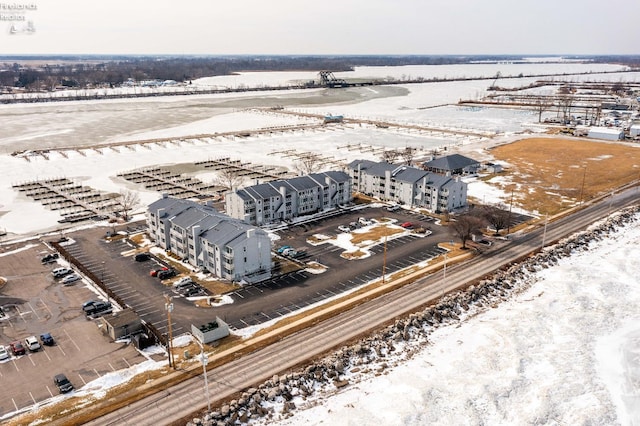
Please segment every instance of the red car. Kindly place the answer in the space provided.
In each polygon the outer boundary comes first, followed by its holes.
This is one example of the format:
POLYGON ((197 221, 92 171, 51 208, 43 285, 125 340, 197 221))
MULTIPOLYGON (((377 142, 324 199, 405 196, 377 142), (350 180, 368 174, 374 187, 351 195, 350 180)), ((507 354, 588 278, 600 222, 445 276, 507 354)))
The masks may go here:
POLYGON ((10 343, 10 348, 12 352, 15 356, 21 355, 25 355, 26 351, 25 347, 18 341, 15 341, 10 343))
POLYGON ((410 222, 405 222, 400 225, 400 226, 404 228, 409 229, 413 227, 413 224, 410 222))
POLYGON ((169 269, 168 267, 164 267, 160 269, 154 269, 150 271, 150 276, 155 277, 157 276, 158 272, 165 271, 169 269))

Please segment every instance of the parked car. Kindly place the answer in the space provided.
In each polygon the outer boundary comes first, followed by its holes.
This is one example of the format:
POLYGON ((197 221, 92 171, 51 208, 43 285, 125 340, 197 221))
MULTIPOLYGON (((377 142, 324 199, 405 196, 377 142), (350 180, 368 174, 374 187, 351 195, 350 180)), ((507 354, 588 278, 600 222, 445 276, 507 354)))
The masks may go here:
POLYGON ((150 272, 150 276, 155 277, 156 277, 159 272, 168 270, 170 268, 166 267, 161 267, 163 268, 152 269, 150 272))
POLYGON ((52 270, 52 274, 54 278, 61 278, 74 272, 72 271, 74 270, 64 267, 60 267, 62 268, 57 268, 52 270))
POLYGON ((386 208, 387 211, 391 212, 396 211, 400 209, 400 206, 398 205, 391 205, 386 208))
POLYGON ((53 346, 55 343, 55 341, 51 334, 47 332, 40 335, 40 340, 43 345, 49 346, 53 346))
POLYGON ((25 339, 25 344, 29 351, 33 352, 37 351, 41 348, 40 344, 35 336, 30 336, 25 339))
POLYGON ((98 300, 89 300, 85 302, 84 302, 82 306, 83 311, 85 311, 85 312, 90 309, 96 304, 102 302, 98 300))
POLYGON ((151 257, 150 253, 146 252, 142 252, 144 253, 139 253, 134 256, 134 260, 138 262, 141 262, 149 260, 151 257))
POLYGON ((15 356, 22 355, 26 354, 26 350, 24 346, 18 341, 13 341, 15 342, 11 342, 9 346, 11 351, 15 356))
POLYGON ((364 217, 360 217, 358 220, 359 223, 363 226, 367 226, 372 224, 372 221, 367 219, 364 217))
POLYGON ((166 269, 168 270, 163 270, 157 273, 156 277, 162 280, 169 278, 170 278, 176 275, 176 271, 173 269, 166 269))
POLYGON ((188 277, 183 277, 178 280, 175 282, 173 284, 174 287, 178 287, 183 285, 186 284, 193 283, 193 280, 190 278, 192 277, 186 276, 188 277))
POLYGON ((87 317, 92 316, 96 314, 105 312, 110 311, 112 310, 112 306, 110 302, 97 301, 97 302, 93 304, 85 309, 84 310, 84 311, 87 317))
POLYGON ((400 225, 400 226, 406 229, 410 229, 414 226, 412 222, 405 222, 400 225))
POLYGON ((5 346, 1 345, 0 346, 0 360, 8 359, 10 356, 5 346))
POLYGON ((53 380, 58 389, 59 389, 60 393, 67 393, 73 390, 74 388, 70 381, 68 379, 64 374, 59 374, 55 375, 53 380))
POLYGON ((73 284, 75 282, 81 279, 81 278, 78 274, 74 273, 71 274, 66 276, 61 280, 61 282, 62 284, 67 285, 73 284))
POLYGON ((199 296, 207 294, 206 293, 204 289, 198 286, 198 287, 190 289, 190 290, 185 293, 184 294, 185 297, 192 297, 199 296))
POLYGON ((190 291, 194 289, 199 289, 201 288, 198 284, 194 283, 189 283, 191 284, 187 284, 183 285, 176 289, 176 291, 180 294, 184 295, 190 291))
POLYGON ((297 253, 297 251, 293 248, 288 248, 282 252, 282 255, 286 257, 290 257, 297 253))
POLYGON ((41 258, 41 262, 44 264, 55 262, 59 257, 59 254, 57 253, 50 253, 41 258))
POLYGON ((288 245, 284 245, 279 248, 278 248, 277 252, 278 254, 282 254, 285 250, 293 248, 292 247, 288 245))
POLYGON ((347 233, 351 231, 351 230, 348 226, 342 225, 341 225, 337 227, 339 231, 347 233))

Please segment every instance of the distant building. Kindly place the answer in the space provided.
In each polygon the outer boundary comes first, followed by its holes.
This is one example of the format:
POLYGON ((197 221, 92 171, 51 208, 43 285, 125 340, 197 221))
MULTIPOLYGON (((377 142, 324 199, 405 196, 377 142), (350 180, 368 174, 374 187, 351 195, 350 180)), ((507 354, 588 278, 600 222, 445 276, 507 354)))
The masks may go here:
POLYGON ((481 164, 477 161, 459 154, 450 155, 434 159, 423 164, 424 169, 431 172, 443 175, 461 175, 476 174, 481 164))
POLYGON ((467 184, 461 180, 459 176, 454 177, 441 175, 404 165, 396 165, 384 162, 377 163, 369 160, 355 160, 348 165, 349 173, 351 177, 353 189, 366 195, 378 198, 384 201, 392 201, 414 207, 420 207, 435 213, 450 212, 467 206, 467 184))
POLYGON ((249 225, 217 211, 211 207, 202 205, 192 201, 164 197, 148 206, 147 221, 150 236, 159 246, 185 260, 193 266, 204 268, 218 277, 234 281, 258 282, 271 277, 271 243, 267 233, 259 228, 249 225))
POLYGON ((601 139, 608 140, 620 140, 624 139, 624 134, 623 130, 614 127, 610 128, 606 127, 591 127, 589 130, 588 137, 591 138, 601 139))
POLYGON ((328 171, 289 179, 273 181, 248 187, 225 194, 226 213, 235 219, 243 220, 247 223, 260 226, 276 222, 280 222, 334 208, 340 205, 350 203, 353 199, 349 176, 345 172, 333 171, 328 171))

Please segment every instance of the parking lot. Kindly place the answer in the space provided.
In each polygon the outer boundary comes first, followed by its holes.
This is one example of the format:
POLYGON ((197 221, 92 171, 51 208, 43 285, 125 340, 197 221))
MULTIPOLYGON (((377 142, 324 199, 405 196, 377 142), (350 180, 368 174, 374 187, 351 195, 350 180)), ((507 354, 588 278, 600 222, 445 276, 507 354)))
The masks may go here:
MULTIPOLYGON (((68 234, 69 240, 63 248, 113 291, 145 321, 166 334, 168 330, 165 294, 173 296, 172 331, 175 336, 189 331, 191 324, 205 324, 219 316, 234 329, 240 329, 278 318, 381 278, 383 267, 387 275, 443 254, 437 243, 451 239, 448 231, 435 224, 432 218, 401 209, 393 211, 380 207, 374 208, 367 207, 289 227, 277 233, 280 238, 274 245, 274 261, 298 266, 256 285, 246 285, 230 294, 234 303, 207 309, 195 306, 193 302, 172 293, 169 287, 148 274, 150 269, 162 266, 156 259, 140 262, 133 261, 134 247, 126 238, 106 241, 104 228, 96 228, 68 234), (351 260, 341 257, 344 249, 330 243, 311 245, 307 239, 316 233, 332 238, 344 233, 339 227, 357 222, 360 217, 372 222, 391 219, 395 225, 411 223, 401 234, 370 247, 370 256, 351 260), (277 253, 277 248, 283 244, 292 247, 301 254, 293 263, 277 253), (320 264, 327 268, 323 273, 315 274, 306 269, 308 262, 320 264), (421 235, 408 228, 425 230, 421 235)), ((12 389, 7 398, 0 399, 0 414, 32 405, 57 394, 52 378, 54 374, 63 373, 78 387, 109 372, 124 368, 144 360, 132 347, 112 342, 98 330, 95 323, 84 318, 81 307, 83 302, 97 296, 81 282, 66 287, 54 280, 51 271, 60 264, 41 265, 40 258, 47 253, 44 244, 0 258, 0 265, 9 277, 9 282, 2 290, 2 294, 23 298, 25 302, 6 309, 10 317, 0 323, 3 331, 2 344, 49 331, 56 338, 57 345, 0 363, 0 379, 12 389)))
POLYGON ((6 346, 13 341, 20 341, 24 344, 24 339, 32 335, 39 337, 41 333, 49 332, 55 340, 55 346, 43 346, 40 350, 0 361, 0 379, 3 397, 0 401, 0 416, 44 401, 59 393, 53 382, 53 375, 60 373, 65 374, 77 389, 81 386, 108 373, 142 362, 146 359, 131 346, 113 342, 99 330, 95 323, 86 319, 82 312, 81 305, 86 300, 97 296, 81 282, 65 287, 52 278, 51 270, 60 264, 42 265, 39 259, 48 252, 45 244, 38 244, 25 250, 19 251, 0 257, 0 268, 8 282, 0 290, 0 302, 6 315, 0 322, 0 344, 6 346))

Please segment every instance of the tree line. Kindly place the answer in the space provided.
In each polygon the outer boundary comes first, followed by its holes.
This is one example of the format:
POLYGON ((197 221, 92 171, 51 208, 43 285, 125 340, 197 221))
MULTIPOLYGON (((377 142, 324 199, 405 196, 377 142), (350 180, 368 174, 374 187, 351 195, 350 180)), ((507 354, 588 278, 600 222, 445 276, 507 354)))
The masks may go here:
POLYGON ((387 66, 461 64, 479 60, 497 60, 499 57, 485 56, 292 56, 232 56, 210 57, 154 57, 150 56, 136 57, 52 57, 15 57, 13 61, 0 64, 0 85, 6 88, 16 87, 34 90, 51 90, 56 87, 61 86, 80 89, 93 87, 118 86, 131 79, 138 82, 148 80, 172 80, 184 82, 203 77, 225 75, 243 71, 313 71, 328 70, 336 72, 353 70, 355 66, 387 66), (28 65, 35 59, 46 65, 28 65))

